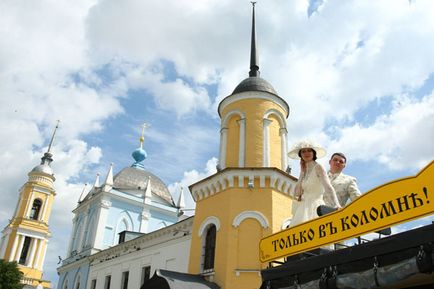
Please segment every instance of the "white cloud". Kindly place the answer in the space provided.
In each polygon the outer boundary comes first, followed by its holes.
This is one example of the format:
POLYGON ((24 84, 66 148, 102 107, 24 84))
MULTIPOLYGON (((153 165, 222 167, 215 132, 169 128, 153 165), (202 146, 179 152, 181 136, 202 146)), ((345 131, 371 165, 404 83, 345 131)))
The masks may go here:
MULTIPOLYGON (((0 208, 0 222, 6 223, 16 202, 18 189, 26 180, 26 173, 39 162, 50 137, 56 120, 62 119, 53 150, 58 192, 52 217, 54 235, 48 257, 57 254, 71 223, 70 211, 81 193, 82 183, 77 178, 81 173, 94 175, 94 168, 102 160, 103 150, 85 143, 83 137, 102 133, 109 122, 129 109, 123 103, 133 89, 143 91, 143 105, 150 106, 149 100, 156 104, 158 110, 173 112, 176 118, 154 119, 155 128, 148 136, 161 146, 157 160, 148 162, 172 176, 184 172, 182 180, 170 186, 173 193, 177 185, 187 186, 212 173, 217 160, 211 159, 203 172, 194 169, 218 151, 219 134, 209 117, 215 117, 218 101, 230 94, 238 83, 247 76, 249 62, 250 4, 226 0, 193 1, 64 1, 0 1, 0 79, 0 161, 0 194, 5 197, 0 208), (206 85, 217 85, 217 100, 205 89, 206 85), (176 71, 167 71, 162 63, 172 63, 176 71)), ((354 159, 373 160, 384 165, 385 170, 392 169, 419 168, 433 157, 433 96, 430 91, 423 99, 416 99, 413 94, 434 72, 434 41, 430 35, 434 34, 433 1, 377 1, 324 1, 319 10, 308 17, 309 0, 257 3, 257 32, 261 73, 292 107, 288 122, 289 143, 302 138, 311 138, 331 148, 345 149, 354 159), (376 115, 371 125, 362 124, 354 115, 360 108, 384 97, 395 99, 395 107, 383 115, 376 115), (324 130, 330 120, 353 125, 337 128, 341 138, 331 140, 324 130)), ((105 159, 117 158, 104 155, 105 159)))
POLYGON ((395 102, 394 107, 389 115, 385 115, 379 116, 373 124, 365 127, 357 123, 351 126, 345 127, 338 129, 341 136, 337 141, 331 143, 329 147, 339 150, 345 149, 351 155, 351 159, 367 161, 378 161, 389 169, 420 169, 434 159, 434 149, 433 145, 434 137, 434 123, 432 120, 434 117, 434 94, 426 96, 419 101, 410 98, 406 96, 401 97, 400 100, 395 102))
POLYGON ((214 157, 207 161, 204 171, 200 172, 196 170, 192 170, 184 172, 183 178, 179 181, 171 184, 168 187, 174 199, 174 200, 178 200, 179 195, 181 186, 184 190, 184 193, 186 205, 186 212, 185 210, 186 215, 193 215, 195 212, 191 210, 195 208, 195 202, 192 197, 188 189, 189 186, 215 173, 216 173, 216 167, 218 160, 214 157))

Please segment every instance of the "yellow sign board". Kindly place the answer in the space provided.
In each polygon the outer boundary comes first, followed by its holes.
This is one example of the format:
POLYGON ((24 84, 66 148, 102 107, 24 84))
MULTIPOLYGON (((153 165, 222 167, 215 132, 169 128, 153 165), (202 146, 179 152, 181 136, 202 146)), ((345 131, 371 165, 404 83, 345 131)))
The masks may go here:
POLYGON ((262 239, 259 244, 261 262, 265 262, 317 248, 327 244, 334 243, 379 230, 404 222, 434 213, 434 160, 416 176, 400 179, 380 186, 364 194, 342 209, 326 215, 287 229, 262 239))

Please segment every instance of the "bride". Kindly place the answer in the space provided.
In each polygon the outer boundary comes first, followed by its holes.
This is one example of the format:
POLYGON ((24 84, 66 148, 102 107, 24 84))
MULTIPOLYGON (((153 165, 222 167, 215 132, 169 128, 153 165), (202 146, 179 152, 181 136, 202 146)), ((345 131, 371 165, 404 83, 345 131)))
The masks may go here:
POLYGON ((309 141, 303 141, 296 144, 288 154, 290 158, 296 159, 300 158, 300 176, 295 189, 294 197, 299 202, 290 224, 291 227, 318 217, 317 212, 317 207, 325 204, 323 198, 325 192, 332 197, 332 202, 334 206, 340 208, 340 205, 335 192, 324 169, 315 159, 323 157, 326 155, 326 151, 321 147, 309 141))

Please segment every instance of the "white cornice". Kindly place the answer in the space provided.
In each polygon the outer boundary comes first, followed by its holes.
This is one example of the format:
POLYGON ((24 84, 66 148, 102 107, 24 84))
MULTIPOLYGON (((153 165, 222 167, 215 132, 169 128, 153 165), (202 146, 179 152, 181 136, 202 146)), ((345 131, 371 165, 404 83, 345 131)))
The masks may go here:
POLYGON ((265 215, 258 211, 244 211, 242 212, 234 218, 232 225, 236 228, 239 227, 239 226, 243 220, 251 218, 252 219, 256 219, 261 225, 264 229, 268 228, 269 227, 269 223, 268 220, 265 215))
POLYGON ((286 195, 290 195, 291 189, 296 183, 296 178, 276 168, 227 168, 207 178, 194 184, 189 187, 191 193, 195 201, 198 201, 218 193, 227 189, 228 188, 238 188, 255 189, 252 185, 259 182, 259 188, 271 188, 286 195), (235 183, 235 177, 239 180, 235 183), (269 185, 266 186, 267 180, 269 185))
POLYGON ((51 232, 49 231, 44 232, 40 232, 32 230, 33 229, 19 227, 16 231, 18 234, 26 236, 33 238, 47 240, 51 237, 51 232))
POLYGON ((247 92, 243 92, 224 98, 220 103, 218 109, 219 114, 221 117, 223 109, 230 104, 240 100, 249 99, 262 99, 271 101, 275 103, 281 107, 285 112, 286 113, 286 117, 288 117, 289 113, 289 107, 287 103, 281 98, 280 97, 270 93, 264 92, 251 91, 247 92))

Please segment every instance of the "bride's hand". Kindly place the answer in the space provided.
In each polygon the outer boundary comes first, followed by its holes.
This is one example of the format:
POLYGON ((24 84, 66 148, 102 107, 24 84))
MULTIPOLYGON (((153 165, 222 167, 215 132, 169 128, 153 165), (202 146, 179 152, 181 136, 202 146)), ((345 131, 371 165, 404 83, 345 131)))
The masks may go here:
POLYGON ((300 202, 302 199, 302 193, 297 193, 299 194, 295 194, 295 196, 294 196, 296 200, 300 202))

